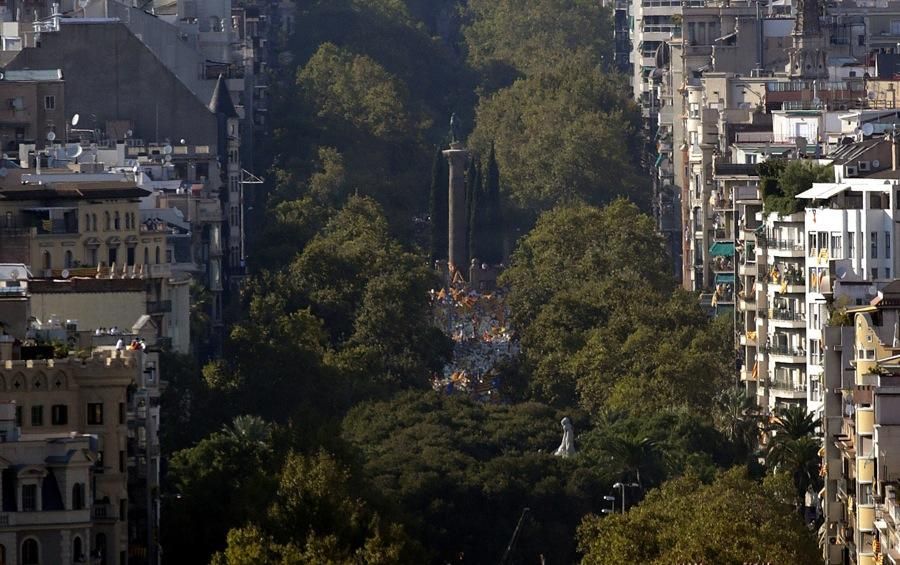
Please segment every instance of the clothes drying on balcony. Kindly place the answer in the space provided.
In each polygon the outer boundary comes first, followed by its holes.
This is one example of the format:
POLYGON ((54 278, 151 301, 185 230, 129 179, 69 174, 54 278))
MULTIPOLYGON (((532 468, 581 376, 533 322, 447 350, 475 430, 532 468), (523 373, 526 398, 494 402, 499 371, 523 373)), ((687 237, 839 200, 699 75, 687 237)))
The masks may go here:
POLYGON ((712 257, 713 256, 732 257, 734 254, 734 250, 735 250, 733 242, 716 242, 711 245, 709 252, 712 257))

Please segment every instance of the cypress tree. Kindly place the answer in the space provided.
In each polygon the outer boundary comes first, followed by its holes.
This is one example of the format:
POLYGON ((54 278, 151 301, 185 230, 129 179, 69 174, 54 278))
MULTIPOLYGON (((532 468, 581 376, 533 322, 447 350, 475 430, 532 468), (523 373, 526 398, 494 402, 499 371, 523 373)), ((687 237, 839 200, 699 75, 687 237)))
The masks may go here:
POLYGON ((502 208, 500 192, 500 177, 493 143, 486 164, 485 199, 484 229, 482 235, 483 242, 481 248, 483 256, 481 259, 488 264, 495 265, 502 262, 504 253, 503 246, 503 240, 504 232, 502 214, 502 208))
POLYGON ((477 160, 473 154, 470 158, 469 165, 466 175, 466 237, 465 248, 467 252, 467 259, 466 264, 458 267, 467 271, 474 253, 474 234, 473 230, 474 224, 474 211, 476 207, 475 201, 477 197, 476 192, 479 174, 477 160))
POLYGON ((431 233, 430 234, 430 252, 432 265, 438 261, 446 261, 448 249, 448 207, 449 175, 447 162, 439 148, 435 153, 432 171, 429 208, 431 233))

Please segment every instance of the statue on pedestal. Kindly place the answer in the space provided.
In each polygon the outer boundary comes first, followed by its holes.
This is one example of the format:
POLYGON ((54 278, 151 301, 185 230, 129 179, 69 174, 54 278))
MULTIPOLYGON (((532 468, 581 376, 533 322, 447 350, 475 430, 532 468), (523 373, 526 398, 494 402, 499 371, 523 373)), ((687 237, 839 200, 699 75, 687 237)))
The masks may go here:
POLYGON ((573 425, 568 417, 564 417, 561 421, 561 425, 563 429, 563 435, 561 443, 554 455, 566 458, 575 454, 574 435, 573 425))

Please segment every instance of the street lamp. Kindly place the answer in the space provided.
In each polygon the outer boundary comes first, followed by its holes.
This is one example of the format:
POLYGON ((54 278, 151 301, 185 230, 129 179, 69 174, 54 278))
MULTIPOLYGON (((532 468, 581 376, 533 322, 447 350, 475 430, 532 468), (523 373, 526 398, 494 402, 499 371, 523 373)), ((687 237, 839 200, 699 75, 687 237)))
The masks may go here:
POLYGON ((615 497, 610 495, 603 496, 603 500, 610 503, 610 508, 604 508, 600 511, 604 514, 611 514, 615 513, 615 497))
POLYGON ((636 488, 640 488, 640 485, 636 483, 624 483, 618 482, 613 485, 613 489, 619 489, 620 491, 622 511, 623 515, 625 512, 625 487, 636 488))

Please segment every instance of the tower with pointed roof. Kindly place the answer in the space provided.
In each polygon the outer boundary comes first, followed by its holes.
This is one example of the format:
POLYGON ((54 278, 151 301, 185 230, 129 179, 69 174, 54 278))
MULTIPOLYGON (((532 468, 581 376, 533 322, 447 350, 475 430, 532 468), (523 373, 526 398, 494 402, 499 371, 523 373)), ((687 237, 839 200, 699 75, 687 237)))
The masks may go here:
POLYGON ((208 108, 216 117, 218 128, 218 140, 217 153, 220 163, 221 178, 223 185, 221 194, 225 227, 222 242, 226 248, 224 253, 225 263, 223 270, 227 277, 242 274, 244 257, 243 242, 243 198, 241 182, 239 115, 233 103, 224 76, 219 74, 208 108))
POLYGON ((827 50, 825 38, 820 22, 820 0, 796 0, 796 17, 792 37, 792 46, 789 50, 789 63, 788 74, 791 78, 802 79, 824 79, 828 77, 827 62, 827 50))

